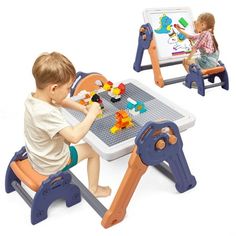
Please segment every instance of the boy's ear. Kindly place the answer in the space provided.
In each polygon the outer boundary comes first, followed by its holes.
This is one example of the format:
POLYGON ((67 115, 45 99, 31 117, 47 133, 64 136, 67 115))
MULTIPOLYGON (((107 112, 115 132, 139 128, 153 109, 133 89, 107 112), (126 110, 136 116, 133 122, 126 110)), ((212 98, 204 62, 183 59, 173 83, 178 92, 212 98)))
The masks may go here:
POLYGON ((54 93, 56 89, 58 86, 58 84, 54 84, 50 85, 49 89, 51 93, 54 93))

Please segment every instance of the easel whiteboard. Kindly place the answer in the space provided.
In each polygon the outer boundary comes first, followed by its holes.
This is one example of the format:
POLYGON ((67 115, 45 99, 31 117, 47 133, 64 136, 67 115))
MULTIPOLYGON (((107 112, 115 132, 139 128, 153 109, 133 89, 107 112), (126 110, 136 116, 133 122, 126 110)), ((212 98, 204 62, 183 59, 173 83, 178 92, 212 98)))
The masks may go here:
POLYGON ((155 40, 157 47, 157 54, 160 64, 171 62, 179 62, 186 58, 191 50, 191 43, 188 39, 184 38, 182 34, 180 34, 174 26, 174 24, 178 24, 181 28, 185 29, 186 33, 193 35, 194 33, 193 17, 189 8, 164 8, 160 9, 147 9, 143 12, 145 23, 150 23, 152 27, 153 31, 153 36, 155 40))

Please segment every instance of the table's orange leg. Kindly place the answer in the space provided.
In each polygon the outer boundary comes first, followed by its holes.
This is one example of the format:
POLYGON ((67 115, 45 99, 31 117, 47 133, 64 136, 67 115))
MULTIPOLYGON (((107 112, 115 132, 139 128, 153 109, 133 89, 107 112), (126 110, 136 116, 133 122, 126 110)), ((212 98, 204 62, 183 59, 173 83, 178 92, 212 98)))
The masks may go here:
POLYGON ((104 216, 101 223, 103 227, 107 228, 123 220, 124 217, 126 212, 126 209, 135 190, 142 176, 145 172, 148 166, 142 163, 141 159, 140 158, 136 153, 137 147, 136 145, 132 153, 129 161, 128 168, 125 174, 117 192, 110 207, 104 216))

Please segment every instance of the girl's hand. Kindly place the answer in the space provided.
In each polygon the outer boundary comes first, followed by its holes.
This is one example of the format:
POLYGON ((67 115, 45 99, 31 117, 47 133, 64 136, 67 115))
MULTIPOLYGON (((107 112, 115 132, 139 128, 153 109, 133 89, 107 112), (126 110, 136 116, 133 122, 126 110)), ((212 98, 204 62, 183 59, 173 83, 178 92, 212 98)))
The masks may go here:
POLYGON ((174 24, 174 27, 179 31, 180 30, 180 26, 178 24, 174 24))
POLYGON ((174 24, 174 26, 178 31, 183 32, 181 31, 185 29, 183 28, 178 24, 174 24))

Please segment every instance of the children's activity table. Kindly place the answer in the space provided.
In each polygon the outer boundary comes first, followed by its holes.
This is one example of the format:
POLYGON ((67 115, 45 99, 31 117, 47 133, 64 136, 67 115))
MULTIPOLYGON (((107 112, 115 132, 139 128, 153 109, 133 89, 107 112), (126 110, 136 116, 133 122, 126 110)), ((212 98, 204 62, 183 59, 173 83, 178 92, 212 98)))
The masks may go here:
MULTIPOLYGON (((126 85, 126 91, 119 102, 112 103, 108 94, 105 90, 98 93, 102 100, 105 108, 103 112, 103 117, 96 120, 84 140, 92 146, 100 155, 100 156, 106 160, 111 161, 125 155, 130 153, 134 145, 134 140, 140 130, 144 125, 146 123, 150 121, 159 121, 166 120, 174 122, 179 128, 180 132, 186 130, 194 125, 195 121, 195 117, 190 113, 181 108, 172 102, 161 96, 157 93, 136 80, 132 79, 129 79, 121 82, 126 85), (115 134, 110 133, 110 128, 115 124, 115 112, 121 109, 126 109, 127 103, 127 98, 131 98, 136 101, 140 101, 144 102, 147 112, 133 116, 131 115, 133 120, 134 126, 129 128, 123 129, 115 134)), ((85 115, 78 111, 67 109, 63 109, 63 113, 70 124, 73 125, 77 124, 84 119, 85 115)), ((79 101, 79 95, 75 98, 79 101)))

